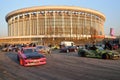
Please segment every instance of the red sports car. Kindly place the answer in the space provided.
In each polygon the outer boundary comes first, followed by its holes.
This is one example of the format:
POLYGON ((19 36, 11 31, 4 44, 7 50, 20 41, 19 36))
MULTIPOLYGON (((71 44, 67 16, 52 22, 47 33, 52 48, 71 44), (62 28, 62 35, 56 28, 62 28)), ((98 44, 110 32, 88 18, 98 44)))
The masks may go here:
POLYGON ((20 64, 20 65, 25 66, 30 66, 37 65, 41 65, 46 64, 46 60, 45 56, 37 52, 35 47, 25 47, 23 48, 19 51, 18 52, 17 58, 20 64))

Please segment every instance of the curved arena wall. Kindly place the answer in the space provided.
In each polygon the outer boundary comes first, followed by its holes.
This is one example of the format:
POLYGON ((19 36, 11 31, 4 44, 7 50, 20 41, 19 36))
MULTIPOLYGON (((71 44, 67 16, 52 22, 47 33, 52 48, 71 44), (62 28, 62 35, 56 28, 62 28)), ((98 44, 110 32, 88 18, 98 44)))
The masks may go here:
POLYGON ((95 10, 90 9, 86 8, 77 7, 71 6, 35 6, 37 7, 32 7, 20 9, 16 10, 11 12, 6 15, 6 20, 8 24, 8 36, 11 37, 23 37, 27 36, 45 38, 51 38, 49 37, 58 38, 62 38, 60 37, 75 39, 73 38, 80 40, 78 39, 87 38, 92 38, 92 36, 98 38, 102 37, 103 39, 104 33, 104 26, 105 18, 104 14, 101 13, 95 10))

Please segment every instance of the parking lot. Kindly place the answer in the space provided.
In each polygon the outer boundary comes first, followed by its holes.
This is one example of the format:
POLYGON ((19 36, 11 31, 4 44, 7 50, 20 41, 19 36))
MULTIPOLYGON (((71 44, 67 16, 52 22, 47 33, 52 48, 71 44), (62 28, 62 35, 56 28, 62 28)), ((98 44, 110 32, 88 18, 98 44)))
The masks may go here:
POLYGON ((59 53, 59 51, 57 50, 54 51, 53 50, 51 55, 46 55, 47 60, 47 64, 45 65, 29 67, 26 67, 20 66, 18 61, 17 60, 17 53, 9 52, 0 52, 0 80, 120 80, 120 60, 110 60, 96 59, 90 58, 78 57, 77 52, 65 53, 59 53))

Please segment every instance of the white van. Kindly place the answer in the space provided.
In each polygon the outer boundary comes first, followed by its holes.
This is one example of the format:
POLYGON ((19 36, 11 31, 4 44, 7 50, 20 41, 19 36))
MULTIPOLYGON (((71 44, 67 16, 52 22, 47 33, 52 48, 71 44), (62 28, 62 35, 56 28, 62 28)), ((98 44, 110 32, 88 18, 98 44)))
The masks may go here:
POLYGON ((63 41, 59 44, 62 46, 74 46, 74 42, 72 41, 63 41))

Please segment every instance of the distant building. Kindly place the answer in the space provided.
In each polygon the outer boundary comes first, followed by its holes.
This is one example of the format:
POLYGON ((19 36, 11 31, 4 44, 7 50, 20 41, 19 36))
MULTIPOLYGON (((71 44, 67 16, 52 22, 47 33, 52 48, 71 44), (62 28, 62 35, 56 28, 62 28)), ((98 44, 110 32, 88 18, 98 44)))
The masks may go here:
POLYGON ((112 28, 110 28, 110 36, 114 36, 114 29, 112 28))
POLYGON ((89 40, 100 40, 104 39, 104 26, 105 18, 104 14, 101 13, 95 10, 90 9, 86 8, 77 7, 73 6, 39 6, 35 7, 32 7, 20 9, 13 11, 7 14, 5 18, 7 23, 8 23, 8 37, 6 37, 0 38, 0 43, 13 43, 11 44, 20 43, 35 43, 40 44, 44 42, 45 43, 58 43, 62 41, 67 40, 71 41, 78 42, 89 40))

